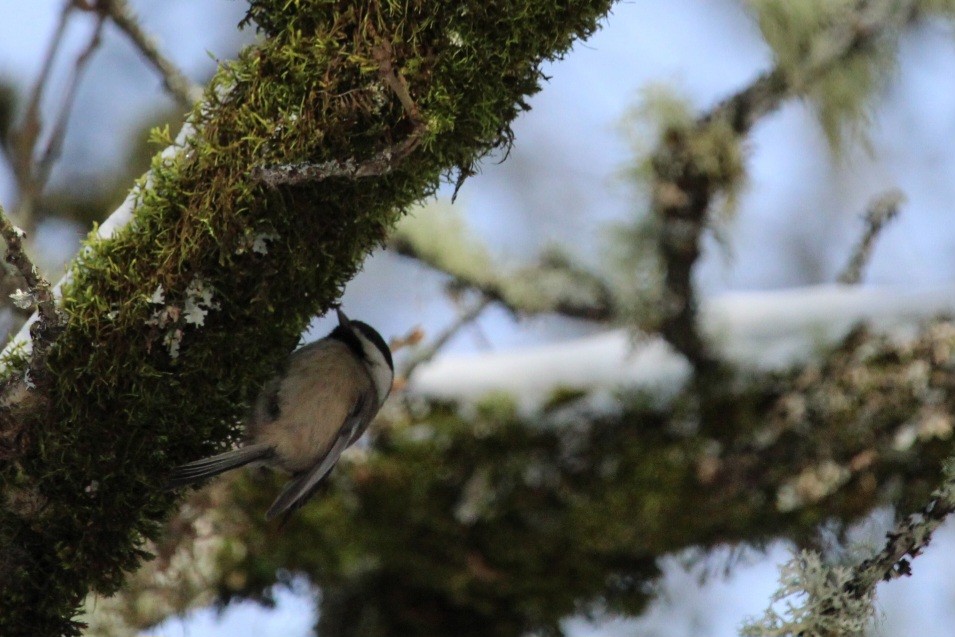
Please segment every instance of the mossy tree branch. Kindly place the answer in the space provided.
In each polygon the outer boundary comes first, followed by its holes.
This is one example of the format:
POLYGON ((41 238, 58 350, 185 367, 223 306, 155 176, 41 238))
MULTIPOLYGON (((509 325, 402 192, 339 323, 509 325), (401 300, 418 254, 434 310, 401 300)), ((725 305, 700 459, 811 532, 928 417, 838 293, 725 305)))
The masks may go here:
MULTIPOLYGON (((163 475, 176 464, 210 451, 234 437, 244 404, 296 342, 311 317, 329 308, 366 256, 410 204, 431 194, 454 167, 466 172, 484 153, 511 140, 509 124, 540 85, 539 63, 564 53, 576 39, 592 33, 610 0, 583 0, 559 4, 504 0, 493 2, 290 3, 278 0, 252 0, 249 16, 266 37, 221 69, 190 117, 195 130, 176 154, 154 160, 149 179, 140 184, 133 220, 108 239, 92 239, 74 263, 63 293, 64 330, 51 345, 48 379, 31 392, 44 399, 5 408, 0 428, 18 427, 27 432, 16 455, 0 469, 5 506, 0 514, 0 633, 42 635, 78 634, 73 615, 88 590, 112 592, 143 557, 143 541, 155 536, 177 499, 159 490, 163 475), (392 53, 391 65, 406 85, 427 131, 419 145, 392 170, 360 181, 344 177, 271 190, 250 176, 262 166, 364 160, 406 138, 416 125, 399 97, 382 82, 377 54, 384 42, 392 53)), ((6 374, 19 374, 25 361, 11 357, 6 374)))

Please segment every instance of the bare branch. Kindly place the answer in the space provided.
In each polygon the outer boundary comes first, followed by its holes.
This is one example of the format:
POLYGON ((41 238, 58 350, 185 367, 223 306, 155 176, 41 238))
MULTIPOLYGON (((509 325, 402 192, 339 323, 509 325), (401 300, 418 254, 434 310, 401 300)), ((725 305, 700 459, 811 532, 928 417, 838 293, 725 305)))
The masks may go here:
POLYGON ((139 50, 142 55, 162 76, 164 86, 182 107, 188 109, 201 98, 202 88, 190 81, 175 64, 161 53, 153 38, 142 29, 126 0, 99 0, 97 8, 108 16, 139 50))
POLYGON ((880 551, 854 568, 854 576, 847 586, 848 591, 857 597, 861 597, 870 593, 880 581, 888 581, 912 574, 908 558, 917 557, 930 542, 933 534, 951 513, 955 512, 955 484, 949 462, 946 479, 942 487, 933 493, 931 498, 919 511, 908 516, 897 523, 893 530, 888 533, 886 543, 880 551))
POLYGON ((394 52, 390 42, 384 38, 379 38, 379 42, 373 51, 374 59, 379 65, 379 74, 384 82, 396 95, 403 107, 408 117, 414 122, 418 123, 422 121, 419 110, 412 98, 407 82, 393 64, 394 52))
POLYGON ((68 19, 75 6, 71 0, 65 0, 53 36, 50 41, 39 73, 34 83, 25 113, 20 125, 12 132, 9 157, 21 196, 20 219, 29 219, 31 206, 37 191, 34 174, 34 153, 42 128, 40 113, 40 104, 60 45, 63 40, 68 19))
MULTIPOLYGON (((55 304, 55 299, 48 281, 39 275, 37 268, 25 252, 22 245, 23 231, 13 225, 0 207, 0 235, 6 243, 5 260, 16 269, 26 282, 27 291, 17 290, 12 296, 16 305, 25 309, 35 304, 37 318, 30 328, 32 347, 29 364, 25 374, 10 378, 0 385, 0 458, 17 457, 27 427, 23 414, 31 407, 35 407, 46 398, 38 392, 32 392, 38 383, 45 382, 48 376, 46 360, 55 338, 62 328, 62 320, 55 304)), ((27 497, 26 501, 35 501, 34 497, 27 497)))
POLYGON ((880 195, 871 202, 864 216, 865 228, 864 234, 855 248, 850 259, 845 268, 838 278, 839 283, 856 284, 860 281, 862 272, 869 259, 877 237, 883 228, 898 215, 900 206, 905 200, 904 194, 898 189, 894 188, 880 195))
POLYGON ((73 103, 81 76, 92 54, 98 46, 104 20, 102 16, 98 18, 90 41, 77 58, 71 79, 45 147, 37 157, 37 148, 43 129, 40 113, 40 106, 59 47, 64 37, 67 20, 74 9, 87 9, 86 5, 78 0, 68 0, 64 6, 46 54, 43 65, 34 85, 23 120, 12 136, 10 160, 20 193, 20 203, 18 207, 17 216, 21 223, 29 224, 35 204, 44 189, 53 165, 60 155, 73 103))
POLYGON ((23 249, 22 239, 25 235, 23 231, 15 227, 0 207, 0 235, 6 243, 5 261, 17 270, 25 281, 28 288, 26 294, 29 298, 31 306, 35 301, 40 319, 51 322, 57 320, 54 298, 51 291, 49 283, 39 275, 36 267, 23 249))
POLYGON ((616 315, 617 305, 612 290, 599 276, 571 262, 565 257, 555 254, 546 255, 538 264, 518 270, 500 270, 482 269, 479 274, 472 269, 465 268, 423 248, 409 235, 399 232, 391 237, 387 246, 397 254, 414 259, 431 268, 442 272, 453 278, 449 285, 453 289, 476 291, 486 298, 502 305, 514 314, 532 314, 550 312, 573 318, 602 322, 610 321, 616 315))
POLYGON ((410 378, 416 368, 422 364, 429 362, 459 331, 476 320, 485 309, 492 303, 492 299, 482 295, 481 299, 462 311, 455 321, 450 324, 441 332, 425 347, 414 353, 400 374, 405 379, 410 378))
POLYGON ((36 183, 35 195, 39 195, 46 183, 53 165, 60 156, 72 108, 76 95, 80 80, 95 50, 99 47, 101 35, 105 17, 100 15, 90 39, 87 45, 77 58, 74 64, 74 70, 46 147, 43 153, 36 163, 33 176, 36 183))

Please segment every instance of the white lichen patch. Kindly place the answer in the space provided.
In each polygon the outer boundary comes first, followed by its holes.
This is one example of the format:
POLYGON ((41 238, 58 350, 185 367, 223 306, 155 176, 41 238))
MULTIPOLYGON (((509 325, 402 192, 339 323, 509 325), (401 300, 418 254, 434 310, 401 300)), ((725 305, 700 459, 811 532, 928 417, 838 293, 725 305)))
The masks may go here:
POLYGON ((238 255, 246 254, 250 251, 256 254, 265 255, 269 254, 269 243, 276 241, 280 238, 277 233, 269 232, 260 232, 253 235, 246 235, 240 238, 234 251, 238 255))
POLYGON ((9 295, 15 306, 20 309, 26 310, 32 307, 35 301, 35 297, 33 293, 19 289, 9 295))
POLYGON ((464 46, 464 40, 460 33, 454 30, 448 30, 447 34, 448 36, 448 40, 451 45, 459 48, 464 46))
POLYGON ((165 303, 165 292, 163 287, 160 283, 150 297, 150 303, 153 304, 160 304, 160 305, 165 303))
POLYGON ((742 626, 741 634, 747 637, 791 636, 818 637, 833 635, 852 637, 864 635, 874 616, 873 595, 871 590, 856 595, 850 585, 854 573, 850 567, 826 564, 818 553, 807 551, 802 551, 781 568, 778 591, 772 596, 771 605, 760 619, 751 618, 742 626))
POLYGON ((254 253, 264 255, 268 254, 268 243, 278 239, 279 235, 275 233, 259 233, 253 237, 251 248, 254 253))
POLYGON ((183 320, 188 324, 192 324, 198 326, 204 325, 205 318, 210 311, 220 308, 219 303, 213 300, 213 290, 199 276, 195 276, 190 282, 186 291, 186 298, 183 310, 183 320))
POLYGON ((180 350, 183 334, 182 330, 177 328, 166 333, 163 339, 163 345, 166 347, 170 357, 174 360, 178 358, 180 350))

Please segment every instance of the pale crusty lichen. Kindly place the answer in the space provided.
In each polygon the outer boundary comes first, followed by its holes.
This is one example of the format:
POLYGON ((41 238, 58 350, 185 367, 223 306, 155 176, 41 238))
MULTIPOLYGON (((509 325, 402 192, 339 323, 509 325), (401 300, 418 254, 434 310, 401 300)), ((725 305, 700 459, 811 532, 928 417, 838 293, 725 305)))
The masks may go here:
POLYGON ((773 51, 778 69, 782 71, 794 94, 807 94, 811 99, 822 127, 833 149, 840 151, 847 137, 865 140, 864 133, 869 120, 872 99, 895 69, 898 39, 904 27, 925 11, 950 11, 950 2, 920 2, 916 0, 875 0, 860 3, 854 0, 810 0, 795 2, 784 0, 749 0, 764 38, 773 51))
POLYGON ((779 582, 780 586, 772 598, 772 605, 761 619, 750 619, 742 628, 741 634, 747 637, 862 637, 874 617, 873 594, 857 596, 847 586, 853 578, 853 570, 847 566, 827 564, 818 553, 811 551, 802 551, 781 567, 779 582))

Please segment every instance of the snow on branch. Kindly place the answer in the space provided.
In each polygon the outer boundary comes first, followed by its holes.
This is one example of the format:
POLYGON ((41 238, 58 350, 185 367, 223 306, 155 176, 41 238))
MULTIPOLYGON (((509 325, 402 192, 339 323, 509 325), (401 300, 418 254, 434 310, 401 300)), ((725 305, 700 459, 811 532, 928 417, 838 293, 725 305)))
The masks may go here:
MULTIPOLYGON (((784 368, 811 359, 813 355, 838 342, 860 323, 882 331, 911 328, 916 322, 955 311, 955 284, 940 286, 857 287, 832 284, 778 291, 729 293, 701 304, 701 327, 721 359, 733 365, 765 371, 784 368)), ((560 388, 589 391, 610 391, 621 388, 637 389, 674 394, 690 379, 690 365, 659 336, 634 337, 624 330, 614 330, 570 341, 503 352, 443 357, 419 368, 409 384, 413 391, 431 397, 472 401, 492 392, 510 392, 524 407, 533 407, 560 388)))
MULTIPOLYGON (((120 205, 97 227, 95 232, 96 236, 102 239, 107 239, 130 222, 132 218, 140 192, 140 186, 134 186, 120 205)), ((9 341, 0 354, 0 360, 16 350, 28 353, 32 350, 31 327, 38 317, 35 312, 21 328, 14 338, 9 341)), ((163 150, 160 155, 160 160, 164 161, 170 159, 182 150, 186 141, 194 132, 194 128, 188 121, 183 126, 174 142, 163 150)), ((69 272, 52 287, 51 292, 54 300, 60 297, 62 286, 70 280, 71 276, 69 272)), ((150 172, 145 174, 145 183, 147 187, 150 183, 150 172)), ((0 371, 4 370, 4 365, 0 362, 0 371)))

